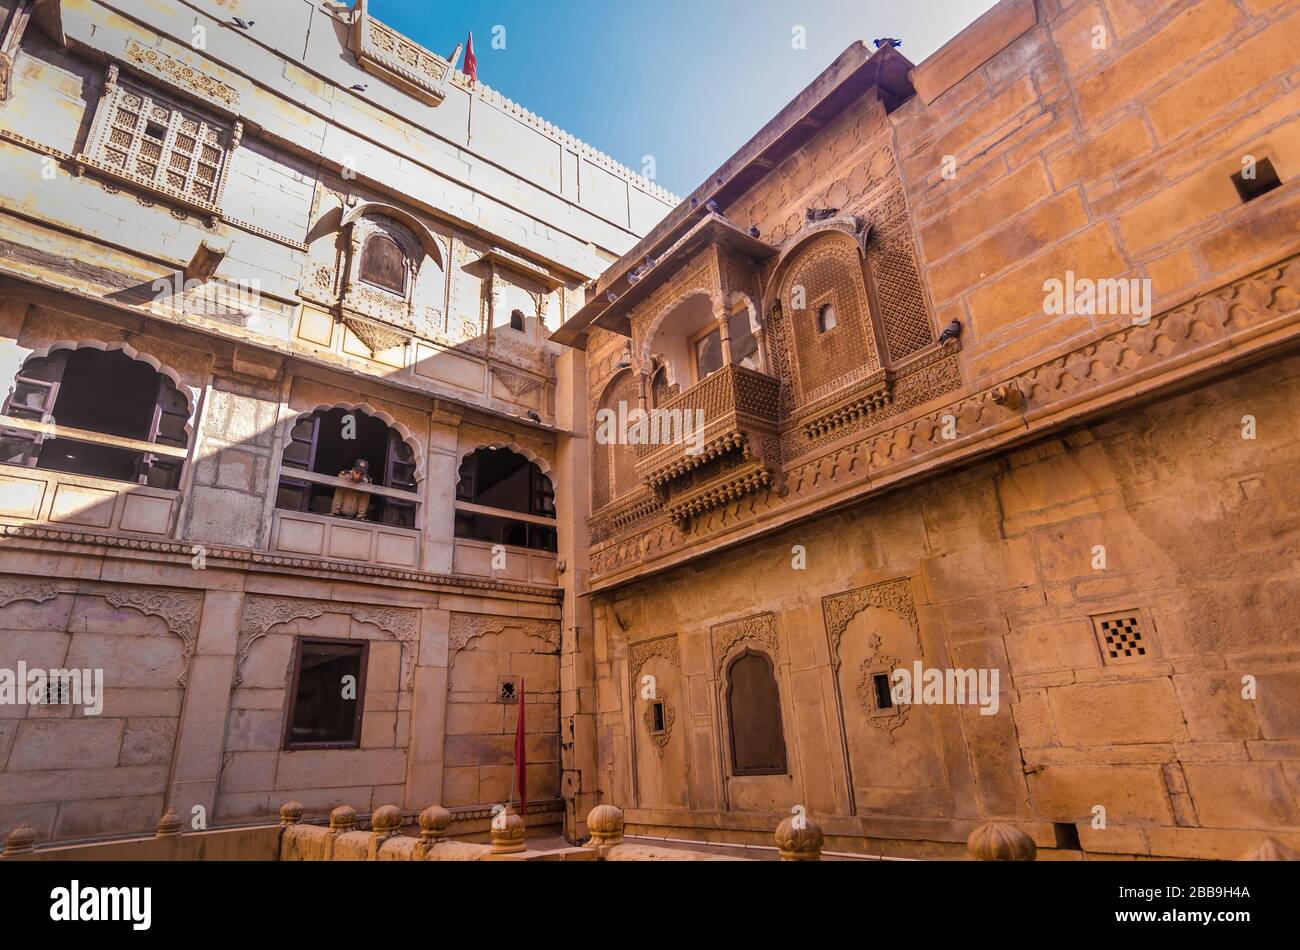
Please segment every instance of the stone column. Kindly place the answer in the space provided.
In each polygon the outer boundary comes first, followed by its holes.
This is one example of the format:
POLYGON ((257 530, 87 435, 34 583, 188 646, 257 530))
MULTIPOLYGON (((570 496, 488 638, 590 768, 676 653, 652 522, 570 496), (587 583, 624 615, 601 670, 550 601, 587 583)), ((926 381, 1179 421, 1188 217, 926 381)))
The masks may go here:
POLYGON ((590 511, 590 439, 586 409, 587 386, 585 350, 569 349, 560 356, 557 365, 557 426, 574 434, 560 437, 557 462, 557 501, 558 557, 563 569, 559 579, 564 591, 560 684, 562 795, 566 802, 565 831, 572 841, 585 836, 585 816, 598 802, 596 695, 592 609, 588 592, 589 567, 587 519, 590 511))
POLYGON ((423 502, 420 520, 423 531, 423 549, 421 553, 421 569, 433 573, 448 573, 452 571, 454 548, 455 495, 460 459, 458 452, 458 430, 462 414, 439 404, 433 413, 430 424, 424 481, 422 486, 423 502))
POLYGON ((194 656, 191 662, 177 736, 173 767, 167 797, 167 809, 177 812, 187 828, 192 828, 195 805, 204 809, 206 823, 210 825, 215 815, 219 776, 222 763, 225 733, 231 696, 243 599, 242 592, 209 589, 204 595, 194 656))
POLYGON ((732 352, 730 336, 729 320, 729 316, 724 309, 717 321, 719 331, 724 365, 728 366, 732 364, 732 352))
POLYGON ((421 612, 421 629, 418 659, 414 672, 413 697, 404 805, 407 810, 416 810, 424 802, 442 800, 448 669, 448 649, 451 613, 447 610, 425 607, 421 612))

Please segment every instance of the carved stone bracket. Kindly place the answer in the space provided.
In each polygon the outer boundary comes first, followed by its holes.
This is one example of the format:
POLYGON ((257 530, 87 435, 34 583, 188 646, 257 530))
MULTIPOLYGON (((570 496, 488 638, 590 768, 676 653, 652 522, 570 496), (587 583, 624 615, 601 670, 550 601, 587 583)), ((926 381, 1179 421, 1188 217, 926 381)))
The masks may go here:
POLYGON ((236 687, 242 684, 244 665, 254 642, 267 634, 272 627, 298 619, 306 618, 315 619, 324 614, 324 607, 321 603, 303 600, 251 597, 245 600, 241 630, 237 645, 236 668, 233 682, 236 687))
POLYGON ((673 635, 644 641, 632 644, 629 649, 629 671, 631 680, 634 684, 641 669, 651 657, 658 656, 668 660, 680 671, 680 661, 677 637, 673 635))
POLYGON ((199 612, 202 599, 201 595, 152 589, 133 588, 116 590, 103 594, 108 603, 119 608, 128 607, 150 616, 157 616, 163 619, 170 632, 182 639, 185 668, 178 680, 183 688, 187 682, 190 662, 194 654, 198 631, 199 612))
POLYGON ((915 606, 907 579, 899 579, 824 597, 823 612, 830 641, 832 666, 838 672, 840 665, 840 645, 844 631, 853 617, 868 607, 879 607, 894 611, 905 619, 919 638, 919 628, 915 606))
POLYGON ((449 661, 472 640, 482 635, 501 632, 509 628, 521 629, 527 635, 545 641, 559 651, 561 643, 560 636, 560 626, 558 622, 526 618, 453 613, 451 617, 449 645, 449 661))
POLYGON ((711 638, 713 646, 715 665, 715 677, 720 683, 723 677, 723 666, 728 656, 735 646, 744 641, 750 641, 762 647, 769 655, 775 665, 779 659, 780 653, 776 629, 775 615, 769 612, 737 620, 715 625, 711 629, 711 638))
POLYGON ((59 591, 53 586, 47 583, 37 581, 15 580, 0 581, 0 608, 16 602, 27 601, 42 603, 52 599, 58 595, 59 591))

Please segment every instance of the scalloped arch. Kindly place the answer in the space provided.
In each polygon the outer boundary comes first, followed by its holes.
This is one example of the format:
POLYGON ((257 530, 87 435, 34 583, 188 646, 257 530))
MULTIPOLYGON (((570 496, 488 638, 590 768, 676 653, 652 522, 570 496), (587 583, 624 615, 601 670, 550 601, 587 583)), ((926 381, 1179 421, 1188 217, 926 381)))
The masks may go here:
POLYGON ((332 404, 319 404, 307 411, 299 411, 285 421, 285 434, 301 419, 316 413, 339 409, 351 412, 360 412, 377 419, 383 422, 398 433, 401 438, 412 448, 416 463, 416 478, 417 486, 422 486, 425 480, 426 464, 426 457, 421 440, 410 431, 408 427, 399 422, 391 415, 364 402, 358 403, 337 402, 332 404))

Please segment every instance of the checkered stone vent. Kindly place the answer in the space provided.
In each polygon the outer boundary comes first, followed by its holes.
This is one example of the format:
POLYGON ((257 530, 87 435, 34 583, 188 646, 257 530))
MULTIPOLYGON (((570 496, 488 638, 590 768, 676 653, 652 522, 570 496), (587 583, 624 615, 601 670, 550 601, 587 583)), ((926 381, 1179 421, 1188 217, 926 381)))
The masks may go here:
POLYGON ((1149 621, 1143 610, 1129 610, 1091 617, 1105 664, 1114 664, 1152 659, 1157 653, 1149 621))

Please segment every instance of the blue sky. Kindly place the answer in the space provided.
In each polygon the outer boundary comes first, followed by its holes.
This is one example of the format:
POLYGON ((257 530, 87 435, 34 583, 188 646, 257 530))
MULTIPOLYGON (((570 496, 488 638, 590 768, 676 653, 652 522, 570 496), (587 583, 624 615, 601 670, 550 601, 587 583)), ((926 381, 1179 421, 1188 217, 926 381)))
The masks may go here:
POLYGON ((510 98, 639 172, 645 155, 653 156, 656 180, 681 196, 691 191, 730 156, 852 42, 888 36, 903 39, 902 54, 918 63, 994 4, 995 0, 660 0, 638 3, 621 0, 461 0, 455 4, 426 0, 371 0, 371 14, 445 56, 473 29, 480 79, 510 98), (794 27, 804 27, 806 49, 793 48, 794 27), (493 49, 493 29, 504 26, 504 49, 493 49))

